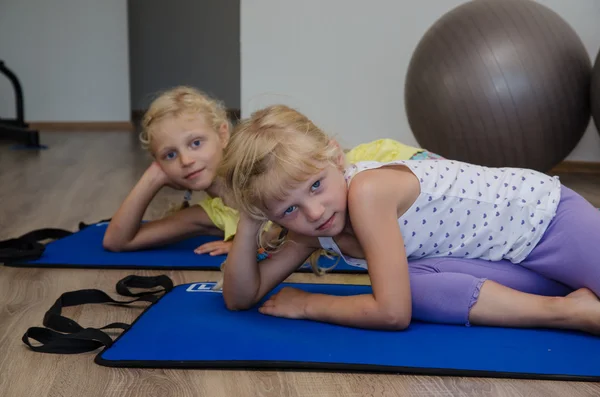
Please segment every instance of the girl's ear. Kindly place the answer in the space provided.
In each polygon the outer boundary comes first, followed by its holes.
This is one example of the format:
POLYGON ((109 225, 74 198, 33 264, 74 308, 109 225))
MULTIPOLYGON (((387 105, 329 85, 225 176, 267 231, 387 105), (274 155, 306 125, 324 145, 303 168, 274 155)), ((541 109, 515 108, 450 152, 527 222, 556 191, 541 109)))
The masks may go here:
POLYGON ((227 146, 230 136, 230 126, 228 122, 223 122, 219 128, 218 134, 223 145, 223 147, 227 146))

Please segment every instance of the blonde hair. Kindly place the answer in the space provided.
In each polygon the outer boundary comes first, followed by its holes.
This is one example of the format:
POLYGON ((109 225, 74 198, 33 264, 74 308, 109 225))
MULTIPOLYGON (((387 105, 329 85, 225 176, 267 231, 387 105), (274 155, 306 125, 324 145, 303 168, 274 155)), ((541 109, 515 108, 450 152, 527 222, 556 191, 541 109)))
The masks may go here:
MULTIPOLYGON (((219 172, 224 179, 228 191, 237 208, 258 220, 262 220, 265 224, 269 221, 264 211, 267 201, 284 199, 287 190, 306 180, 312 175, 321 171, 328 163, 337 167, 343 152, 334 142, 305 115, 285 105, 273 105, 253 113, 250 118, 240 122, 224 153, 219 172)), ((258 244, 261 248, 273 251, 277 250, 285 241, 286 230, 281 237, 265 243, 260 233, 258 244)), ((317 261, 323 251, 319 250, 311 255, 309 262, 315 274, 324 274, 323 269, 319 267, 317 261)))
MULTIPOLYGON (((150 151, 150 148, 156 126, 159 122, 168 118, 177 118, 187 114, 203 115, 206 123, 211 126, 216 133, 225 122, 228 127, 228 131, 232 132, 232 124, 228 117, 224 104, 201 90, 188 86, 178 86, 162 92, 152 101, 152 102, 143 117, 141 124, 142 130, 140 133, 139 138, 144 149, 150 151)), ((163 216, 167 216, 185 208, 189 207, 189 197, 192 193, 188 191, 182 203, 178 204, 171 204, 165 212, 163 216)))
POLYGON ((185 114, 191 114, 202 115, 207 123, 217 132, 225 122, 228 126, 229 132, 233 129, 227 114, 226 108, 222 102, 210 96, 205 92, 189 86, 178 86, 163 92, 153 100, 143 118, 141 124, 142 130, 139 136, 142 146, 147 150, 149 150, 152 140, 154 129, 157 123, 167 118, 179 117, 185 114))

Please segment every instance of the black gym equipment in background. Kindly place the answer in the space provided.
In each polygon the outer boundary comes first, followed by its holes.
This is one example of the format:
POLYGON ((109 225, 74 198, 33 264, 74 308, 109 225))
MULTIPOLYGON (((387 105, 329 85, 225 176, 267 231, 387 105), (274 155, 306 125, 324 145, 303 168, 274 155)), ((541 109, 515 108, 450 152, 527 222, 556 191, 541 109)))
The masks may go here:
POLYGON ((22 87, 16 75, 5 65, 4 61, 0 60, 0 73, 4 74, 11 82, 14 88, 16 104, 16 119, 6 119, 0 118, 0 139, 13 141, 21 143, 28 147, 40 147, 39 140, 39 131, 30 129, 28 124, 24 120, 24 108, 22 87))

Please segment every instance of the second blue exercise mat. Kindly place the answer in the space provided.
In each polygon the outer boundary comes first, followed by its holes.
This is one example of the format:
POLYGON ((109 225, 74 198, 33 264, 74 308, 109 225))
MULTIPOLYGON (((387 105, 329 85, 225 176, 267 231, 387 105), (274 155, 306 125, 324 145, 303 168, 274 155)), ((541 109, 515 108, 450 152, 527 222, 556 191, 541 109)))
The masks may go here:
MULTIPOLYGON (((407 331, 395 332, 365 330, 311 321, 285 319, 260 314, 256 307, 250 310, 234 312, 226 309, 221 293, 211 290, 212 283, 198 283, 177 286, 153 304, 109 347, 96 356, 96 362, 101 365, 115 367, 281 369, 318 369, 322 370, 392 372, 437 375, 504 377, 515 378, 592 380, 600 382, 600 366, 597 358, 600 354, 600 338, 582 333, 540 329, 521 329, 454 326, 413 322, 407 331), (215 344, 214 335, 220 336, 215 344)), ((369 286, 347 285, 285 284, 311 292, 338 295, 352 295, 372 292, 369 286)))
MULTIPOLYGON (((16 260, 5 263, 5 265, 20 267, 52 267, 75 268, 151 269, 202 270, 218 270, 225 259, 227 255, 212 256, 205 254, 194 254, 194 249, 207 242, 218 240, 218 237, 206 236, 195 237, 159 248, 129 252, 109 252, 103 248, 102 242, 108 223, 103 221, 92 225, 87 225, 80 230, 64 237, 58 238, 45 245, 39 258, 16 260)), ((349 265, 342 258, 331 273, 365 273, 365 270, 349 265)), ((323 267, 332 267, 337 259, 322 257, 319 264, 323 267)), ((306 273, 312 271, 308 265, 305 265, 298 270, 306 273)))

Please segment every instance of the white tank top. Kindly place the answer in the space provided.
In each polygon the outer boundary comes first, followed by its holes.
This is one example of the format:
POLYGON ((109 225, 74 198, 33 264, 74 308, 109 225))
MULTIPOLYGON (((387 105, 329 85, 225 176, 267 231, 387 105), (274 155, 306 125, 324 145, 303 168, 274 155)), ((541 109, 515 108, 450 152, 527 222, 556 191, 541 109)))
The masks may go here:
MULTIPOLYGON (((525 259, 542 237, 555 214, 560 200, 560 183, 558 177, 552 177, 533 170, 516 168, 492 168, 448 160, 403 160, 384 163, 372 161, 355 163, 346 169, 345 175, 348 186, 356 174, 362 171, 393 164, 404 165, 413 172, 420 182, 420 194, 410 208, 398 219, 408 259, 435 257, 454 257, 486 259, 493 261, 505 259, 517 264, 525 259)), ((368 267, 365 260, 344 256, 332 237, 322 237, 318 239, 323 248, 335 252, 346 260, 348 264, 364 268, 368 267)))

